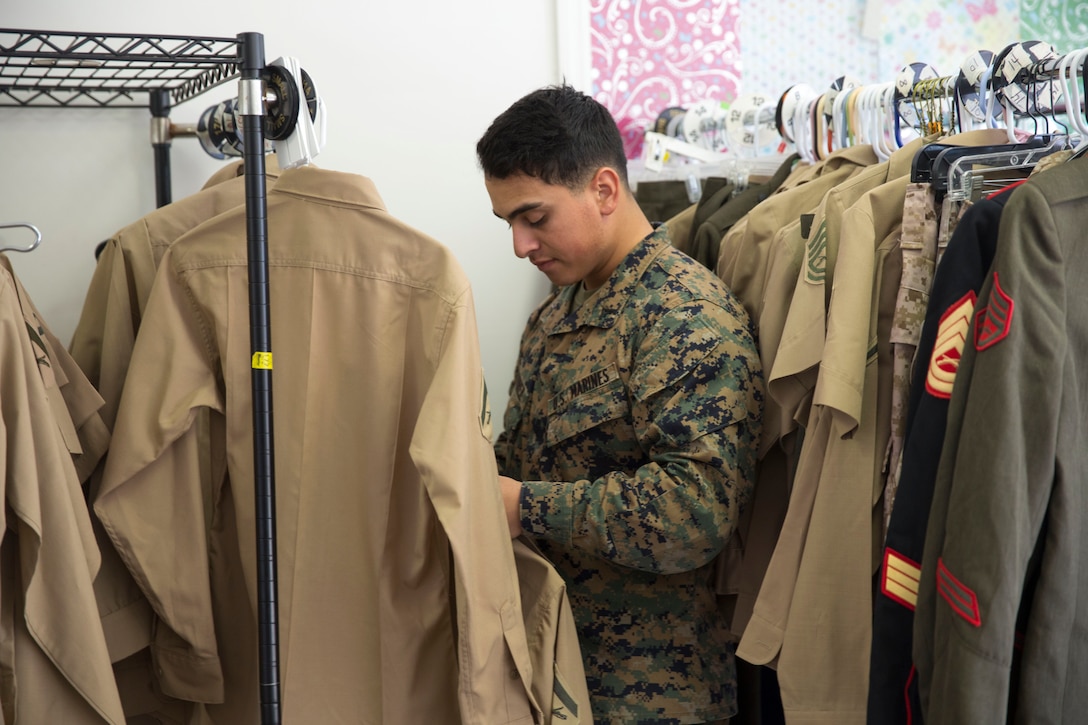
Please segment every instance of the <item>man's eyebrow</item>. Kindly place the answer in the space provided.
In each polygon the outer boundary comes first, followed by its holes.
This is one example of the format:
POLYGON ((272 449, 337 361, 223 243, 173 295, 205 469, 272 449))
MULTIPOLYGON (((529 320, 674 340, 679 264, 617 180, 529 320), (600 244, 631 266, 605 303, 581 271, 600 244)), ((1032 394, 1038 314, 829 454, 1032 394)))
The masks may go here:
POLYGON ((522 205, 513 210, 509 216, 510 217, 505 217, 498 212, 493 210, 493 214, 500 219, 501 219, 510 223, 520 215, 544 205, 543 202, 530 202, 522 205))

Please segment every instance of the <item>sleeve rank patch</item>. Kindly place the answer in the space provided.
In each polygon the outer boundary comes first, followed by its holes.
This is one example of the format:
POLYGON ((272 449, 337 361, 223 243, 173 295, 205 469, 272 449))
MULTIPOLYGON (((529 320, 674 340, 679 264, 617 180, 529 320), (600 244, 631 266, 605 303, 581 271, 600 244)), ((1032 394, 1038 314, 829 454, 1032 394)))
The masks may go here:
POLYGON ((951 397, 952 389, 964 346, 971 330, 971 322, 977 297, 973 290, 969 292, 949 307, 941 317, 933 350, 931 356, 925 384, 926 391, 937 398, 947 399, 951 397))
POLYGON ((916 607, 921 571, 920 564, 898 553, 890 548, 886 547, 881 582, 881 591, 886 596, 913 611, 916 607))
POLYGON ((937 577, 937 593, 948 603, 952 610, 966 621, 976 627, 981 627, 981 618, 977 595, 967 586, 957 579, 945 565, 942 558, 938 560, 937 577))
POLYGON ((981 351, 993 346, 1009 335, 1014 309, 1014 300, 1001 289, 997 272, 994 271, 994 283, 988 304, 977 313, 975 324, 975 349, 981 351))
POLYGON ((481 396, 479 417, 481 434, 490 444, 493 440, 493 428, 491 407, 486 382, 483 371, 481 369, 481 396))
POLYGON ((578 703, 570 694, 567 686, 561 675, 557 662, 553 667, 553 687, 552 718, 554 722, 561 722, 567 725, 579 725, 580 721, 578 703))

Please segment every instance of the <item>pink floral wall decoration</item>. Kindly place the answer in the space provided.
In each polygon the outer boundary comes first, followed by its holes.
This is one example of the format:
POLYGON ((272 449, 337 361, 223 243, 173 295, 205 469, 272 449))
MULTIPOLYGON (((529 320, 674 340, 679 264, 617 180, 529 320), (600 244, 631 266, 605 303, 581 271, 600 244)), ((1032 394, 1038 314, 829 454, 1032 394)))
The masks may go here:
POLYGON ((651 127, 661 112, 671 107, 687 108, 703 100, 731 101, 737 96, 740 79, 740 50, 737 33, 740 0, 591 0, 591 94, 611 111, 623 133, 628 157, 636 158, 640 155, 644 130, 651 127))

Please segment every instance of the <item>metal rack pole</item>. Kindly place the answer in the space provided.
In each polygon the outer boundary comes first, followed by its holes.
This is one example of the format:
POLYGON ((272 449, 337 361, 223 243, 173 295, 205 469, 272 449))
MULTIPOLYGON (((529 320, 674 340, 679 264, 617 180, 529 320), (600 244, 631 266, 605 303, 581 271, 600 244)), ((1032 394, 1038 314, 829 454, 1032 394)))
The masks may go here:
POLYGON ((154 156, 156 191, 156 207, 162 207, 172 202, 170 149, 171 141, 169 113, 171 108, 170 92, 165 88, 149 91, 149 104, 152 116, 151 125, 151 140, 154 156))
POLYGON ((248 252, 255 477, 258 613, 261 725, 278 725, 281 721, 279 664, 278 608, 272 408, 272 364, 267 245, 267 208, 263 126, 264 108, 261 72, 265 64, 263 35, 259 33, 238 34, 242 78, 239 83, 239 103, 243 126, 248 252))

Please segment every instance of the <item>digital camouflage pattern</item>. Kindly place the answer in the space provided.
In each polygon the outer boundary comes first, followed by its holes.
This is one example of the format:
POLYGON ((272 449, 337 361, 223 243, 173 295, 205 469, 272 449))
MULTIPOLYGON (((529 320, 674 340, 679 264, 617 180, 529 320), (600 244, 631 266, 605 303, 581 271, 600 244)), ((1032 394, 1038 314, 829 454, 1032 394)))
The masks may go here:
POLYGON ((622 261, 609 280, 572 312, 577 285, 564 288, 547 299, 528 321, 496 453, 501 473, 525 482, 521 503, 522 523, 565 578, 580 636, 595 723, 704 723, 735 714, 735 666, 726 623, 719 614, 710 578, 714 557, 723 549, 751 493, 764 395, 762 373, 747 314, 721 281, 708 270, 670 246, 665 229, 657 229, 622 261))

